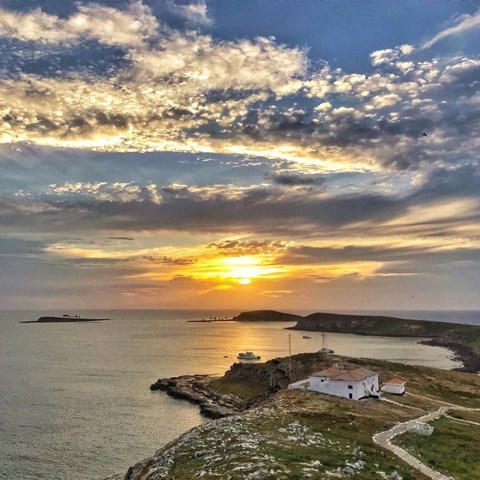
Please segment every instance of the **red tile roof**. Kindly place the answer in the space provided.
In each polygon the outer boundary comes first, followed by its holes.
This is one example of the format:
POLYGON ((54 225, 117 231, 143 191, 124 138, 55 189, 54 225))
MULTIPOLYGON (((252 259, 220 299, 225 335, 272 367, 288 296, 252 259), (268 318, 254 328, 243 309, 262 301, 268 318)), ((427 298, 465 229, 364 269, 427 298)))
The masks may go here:
POLYGON ((335 368, 328 368, 314 373, 310 376, 315 377, 325 377, 335 381, 347 381, 358 382, 370 377, 377 375, 377 372, 372 371, 362 367, 357 368, 348 370, 335 368))
POLYGON ((385 384, 396 384, 398 385, 403 384, 407 383, 405 382, 407 381, 399 378, 393 378, 385 382, 385 384))

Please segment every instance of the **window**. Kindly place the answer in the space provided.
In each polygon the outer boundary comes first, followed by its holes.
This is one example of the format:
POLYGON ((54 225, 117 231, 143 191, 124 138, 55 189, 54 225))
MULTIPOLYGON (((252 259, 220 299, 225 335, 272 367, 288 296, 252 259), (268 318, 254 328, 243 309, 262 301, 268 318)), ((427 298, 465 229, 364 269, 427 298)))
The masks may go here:
POLYGON ((353 386, 352 385, 348 385, 348 389, 353 389, 353 386))

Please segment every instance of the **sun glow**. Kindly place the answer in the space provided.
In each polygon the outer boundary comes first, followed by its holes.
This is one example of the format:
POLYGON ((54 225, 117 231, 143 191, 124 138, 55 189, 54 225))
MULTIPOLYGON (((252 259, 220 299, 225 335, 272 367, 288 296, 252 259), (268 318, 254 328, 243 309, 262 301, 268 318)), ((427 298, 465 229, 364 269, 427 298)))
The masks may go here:
POLYGON ((193 267, 198 271, 194 275, 201 278, 210 279, 217 279, 223 282, 234 282, 243 285, 249 285, 254 280, 261 278, 270 278, 278 276, 283 273, 283 269, 277 266, 272 266, 268 258, 262 258, 265 256, 240 256, 236 257, 222 257, 214 258, 204 264, 198 264, 193 267))

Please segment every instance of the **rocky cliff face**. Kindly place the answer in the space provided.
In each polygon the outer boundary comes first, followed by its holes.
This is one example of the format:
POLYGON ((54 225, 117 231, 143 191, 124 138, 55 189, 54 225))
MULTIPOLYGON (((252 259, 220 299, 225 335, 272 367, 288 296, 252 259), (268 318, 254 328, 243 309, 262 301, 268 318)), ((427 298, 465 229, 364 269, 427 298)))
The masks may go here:
POLYGON ((175 398, 184 399, 199 405, 201 412, 207 417, 216 419, 235 414, 240 412, 248 407, 247 403, 235 395, 221 394, 210 387, 209 383, 211 379, 208 375, 186 375, 182 376, 159 379, 149 387, 152 391, 159 390, 165 391, 169 395, 175 398))
POLYGON ((270 360, 264 363, 256 363, 252 364, 242 363, 234 363, 225 374, 224 378, 228 380, 237 381, 246 381, 259 383, 263 385, 267 388, 284 388, 294 381, 304 378, 313 372, 324 368, 326 364, 324 357, 319 353, 314 353, 310 354, 300 354, 289 357, 279 358, 270 360))

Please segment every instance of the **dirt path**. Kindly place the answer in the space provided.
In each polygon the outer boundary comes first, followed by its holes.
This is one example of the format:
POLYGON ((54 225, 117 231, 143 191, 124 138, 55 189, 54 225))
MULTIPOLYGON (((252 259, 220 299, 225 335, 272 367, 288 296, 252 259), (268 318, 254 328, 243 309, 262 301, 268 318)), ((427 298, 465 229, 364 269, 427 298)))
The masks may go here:
POLYGON ((457 422, 474 425, 480 427, 480 422, 478 422, 462 419, 446 414, 445 413, 445 417, 457 422))
MULTIPOLYGON (((424 423, 428 423, 441 417, 449 410, 480 411, 480 408, 470 408, 448 403, 447 404, 442 406, 437 410, 428 413, 420 417, 396 425, 388 430, 376 434, 371 438, 375 443, 389 450, 417 470, 429 478, 436 480, 454 480, 453 477, 448 477, 424 464, 418 459, 402 448, 392 443, 392 439, 407 432, 411 428, 418 422, 424 423)), ((417 395, 411 395, 421 398, 442 403, 446 403, 433 399, 417 395)))

